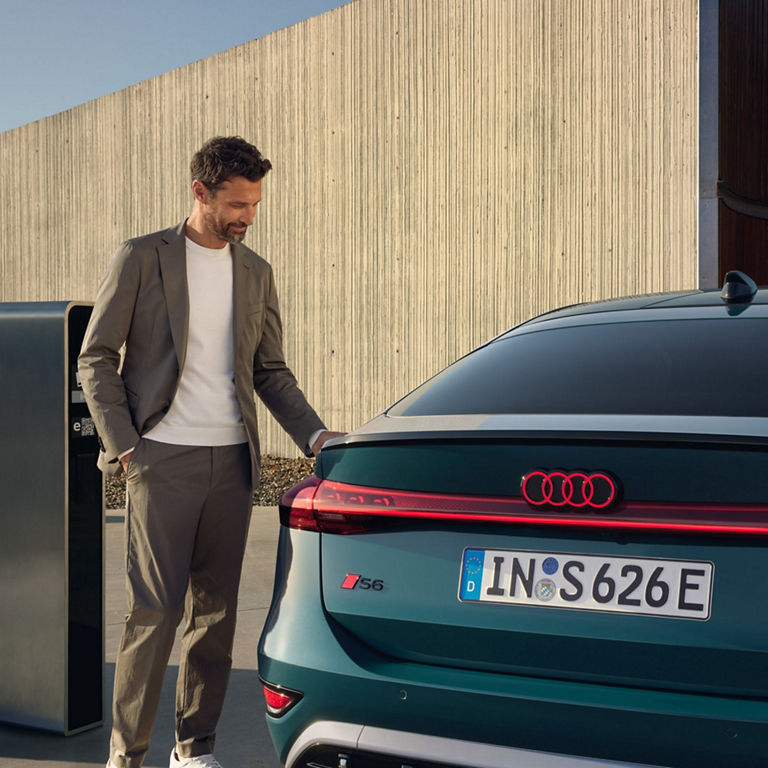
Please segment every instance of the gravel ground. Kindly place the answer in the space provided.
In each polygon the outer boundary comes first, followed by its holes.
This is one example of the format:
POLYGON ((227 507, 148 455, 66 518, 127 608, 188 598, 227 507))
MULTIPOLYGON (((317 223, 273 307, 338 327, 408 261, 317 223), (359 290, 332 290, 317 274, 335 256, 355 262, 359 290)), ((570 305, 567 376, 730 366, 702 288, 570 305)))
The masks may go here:
MULTIPOLYGON (((254 494, 254 505, 276 505, 279 499, 286 490, 302 479, 314 473, 315 459, 287 459, 263 454, 262 459, 260 486, 254 494)), ((125 507, 125 485, 124 476, 117 478, 108 478, 106 482, 106 509, 121 509, 125 507)))

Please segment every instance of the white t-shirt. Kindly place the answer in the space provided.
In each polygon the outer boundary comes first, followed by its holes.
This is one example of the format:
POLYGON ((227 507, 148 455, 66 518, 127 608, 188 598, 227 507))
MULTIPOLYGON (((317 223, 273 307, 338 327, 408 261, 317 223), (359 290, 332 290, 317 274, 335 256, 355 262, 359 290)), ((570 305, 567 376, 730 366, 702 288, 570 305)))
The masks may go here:
POLYGON ((228 244, 219 249, 204 248, 186 237, 186 265, 189 300, 189 329, 185 361, 175 396, 165 417, 143 436, 156 441, 180 445, 217 446, 244 443, 247 438, 235 392, 234 377, 233 273, 231 249, 228 244))

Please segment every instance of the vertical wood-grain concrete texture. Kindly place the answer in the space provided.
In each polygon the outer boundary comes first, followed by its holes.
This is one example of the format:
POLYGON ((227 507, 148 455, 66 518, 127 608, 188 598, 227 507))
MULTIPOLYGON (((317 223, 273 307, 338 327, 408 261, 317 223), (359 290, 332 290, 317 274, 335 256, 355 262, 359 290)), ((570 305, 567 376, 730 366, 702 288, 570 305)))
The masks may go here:
MULTIPOLYGON (((332 428, 352 429, 470 348, 533 314, 567 303, 632 293, 696 287, 697 93, 697 1, 689 0, 357 0, 341 8, 57 115, 0 135, 0 259, 2 300, 91 299, 118 241, 181 221, 191 207, 187 166, 192 152, 212 134, 239 134, 255 142, 273 162, 256 223, 245 241, 274 265, 281 299, 287 357, 309 397, 332 428)), ((296 451, 270 418, 263 421, 263 449, 286 456, 296 451)))

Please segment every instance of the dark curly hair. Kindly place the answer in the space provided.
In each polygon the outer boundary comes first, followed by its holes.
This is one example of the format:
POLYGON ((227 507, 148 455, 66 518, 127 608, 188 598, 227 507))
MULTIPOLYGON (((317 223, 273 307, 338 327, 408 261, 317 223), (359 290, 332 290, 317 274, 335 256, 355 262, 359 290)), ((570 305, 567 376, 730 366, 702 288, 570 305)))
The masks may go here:
POLYGON ((241 176, 252 182, 261 180, 271 168, 271 162, 261 154, 257 148, 240 137, 215 137, 207 141, 193 157, 190 166, 192 180, 199 180, 212 192, 217 191, 230 178, 241 176))

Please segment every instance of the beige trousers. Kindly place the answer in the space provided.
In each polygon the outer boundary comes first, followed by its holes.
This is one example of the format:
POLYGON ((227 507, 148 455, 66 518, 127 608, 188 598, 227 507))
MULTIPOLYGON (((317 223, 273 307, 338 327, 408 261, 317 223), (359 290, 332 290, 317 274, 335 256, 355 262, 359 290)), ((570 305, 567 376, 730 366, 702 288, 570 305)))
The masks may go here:
POLYGON ((116 661, 110 758, 117 768, 139 768, 148 749, 163 680, 176 630, 183 614, 186 620, 176 691, 176 750, 180 758, 212 753, 216 728, 229 678, 240 576, 252 504, 251 464, 247 444, 209 448, 171 445, 144 439, 137 444, 127 470, 126 555, 128 613, 116 661))

